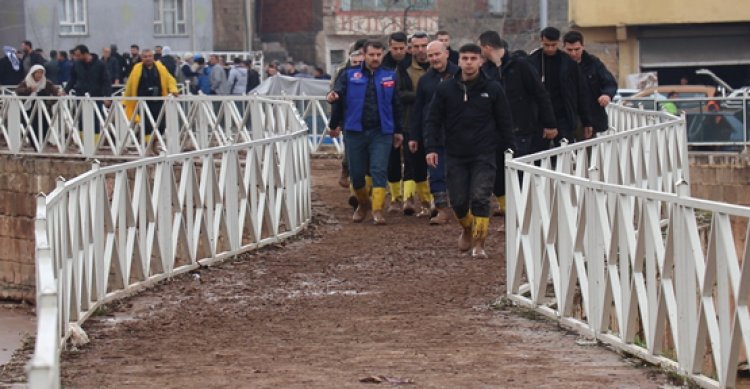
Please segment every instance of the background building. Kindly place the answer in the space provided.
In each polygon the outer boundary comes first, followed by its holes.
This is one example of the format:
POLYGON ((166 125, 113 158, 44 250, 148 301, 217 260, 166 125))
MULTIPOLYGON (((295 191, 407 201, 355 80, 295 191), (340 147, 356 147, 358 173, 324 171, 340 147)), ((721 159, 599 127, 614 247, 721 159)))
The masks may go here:
MULTIPOLYGON (((214 31, 214 16, 212 0, 106 0, 27 0, 20 2, 3 0, 3 5, 10 25, 23 25, 23 39, 31 40, 35 48, 42 48, 47 52, 52 49, 70 49, 79 44, 86 44, 94 52, 99 53, 102 47, 117 44, 122 52, 127 51, 129 46, 134 43, 142 47, 169 46, 175 51, 204 51, 213 50, 215 46, 214 31), (24 20, 18 20, 19 14, 24 20)), ((21 40, 9 38, 10 42, 6 41, 1 43, 18 47, 21 40)))
POLYGON ((618 75, 620 84, 624 85, 627 74, 648 71, 657 71, 660 84, 677 84, 682 76, 687 76, 691 83, 712 83, 703 76, 696 76, 694 70, 705 67, 713 71, 734 87, 750 84, 750 7, 747 0, 728 0, 710 2, 702 0, 633 0, 625 1, 569 0, 570 23, 584 33, 588 42, 609 45, 615 48, 609 57, 612 71, 618 75))

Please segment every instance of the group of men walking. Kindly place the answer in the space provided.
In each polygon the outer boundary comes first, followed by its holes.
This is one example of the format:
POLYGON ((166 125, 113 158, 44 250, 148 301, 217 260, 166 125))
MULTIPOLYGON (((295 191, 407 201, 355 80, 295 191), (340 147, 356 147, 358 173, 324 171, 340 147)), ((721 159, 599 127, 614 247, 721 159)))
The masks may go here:
POLYGON ((570 30, 563 38, 565 52, 559 48, 560 31, 549 26, 540 32, 541 48, 530 54, 512 53, 496 31, 486 31, 479 36, 478 44, 465 44, 456 52, 450 48, 450 35, 442 30, 432 42, 426 33, 418 32, 407 38, 403 32, 389 36, 389 53, 381 42, 369 41, 362 46, 363 62, 339 72, 328 98, 334 110, 329 125, 332 137, 343 131, 349 180, 357 206, 351 220, 362 223, 371 212, 374 225, 386 224, 384 210, 388 190, 391 204, 386 211, 430 217, 430 224, 445 224, 455 215, 461 227, 458 243, 460 251, 470 251, 474 258, 487 258, 484 245, 488 235, 492 201, 502 213, 505 205, 504 151, 509 149, 519 156, 558 146, 563 138, 571 142, 587 139, 608 128, 605 107, 616 94, 617 82, 599 59, 584 50, 582 33, 570 30))

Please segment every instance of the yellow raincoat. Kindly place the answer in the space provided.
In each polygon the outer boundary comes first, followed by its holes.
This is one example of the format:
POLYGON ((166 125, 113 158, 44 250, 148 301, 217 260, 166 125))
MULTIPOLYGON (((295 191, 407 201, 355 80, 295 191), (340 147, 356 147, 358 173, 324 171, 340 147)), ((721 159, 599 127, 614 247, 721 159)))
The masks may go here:
MULTIPOLYGON (((156 67, 159 74, 162 97, 172 93, 178 93, 178 91, 175 78, 171 75, 164 65, 157 61, 154 64, 156 67)), ((140 80, 141 79, 143 63, 141 62, 134 65, 127 81, 124 92, 124 97, 136 97, 140 80)), ((137 104, 137 100, 124 100, 124 104, 127 116, 127 118, 135 121, 139 121, 139 117, 133 117, 137 104)))

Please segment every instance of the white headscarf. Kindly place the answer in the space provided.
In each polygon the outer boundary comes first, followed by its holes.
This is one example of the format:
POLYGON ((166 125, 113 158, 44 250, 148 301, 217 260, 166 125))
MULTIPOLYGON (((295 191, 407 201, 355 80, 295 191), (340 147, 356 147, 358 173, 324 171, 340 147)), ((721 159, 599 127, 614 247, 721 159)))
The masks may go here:
POLYGON ((16 50, 14 47, 10 46, 4 46, 3 49, 5 53, 5 54, 9 59, 11 63, 14 70, 18 71, 20 68, 20 61, 17 56, 16 54, 16 50))
POLYGON ((24 80, 26 86, 30 88, 32 92, 29 97, 24 104, 24 109, 29 110, 33 105, 33 99, 31 97, 37 96, 39 91, 43 90, 45 88, 47 81, 45 75, 45 70, 43 66, 37 64, 32 66, 30 70, 26 76, 24 80), (34 79, 33 75, 37 70, 42 70, 42 77, 38 82, 34 79))
POLYGON ((38 92, 43 89, 46 85, 46 73, 45 68, 41 65, 37 64, 33 65, 24 79, 26 86, 32 89, 32 92, 38 92), (42 77, 38 82, 34 79, 33 75, 37 70, 42 70, 42 77))

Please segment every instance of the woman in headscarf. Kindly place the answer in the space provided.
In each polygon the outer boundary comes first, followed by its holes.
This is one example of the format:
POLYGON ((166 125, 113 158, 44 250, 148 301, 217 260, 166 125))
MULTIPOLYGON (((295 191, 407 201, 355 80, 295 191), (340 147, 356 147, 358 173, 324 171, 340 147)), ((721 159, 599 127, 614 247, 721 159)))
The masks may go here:
MULTIPOLYGON (((54 103, 54 99, 47 99, 52 96, 58 96, 62 94, 61 90, 57 87, 49 80, 45 77, 45 68, 41 65, 33 65, 23 81, 18 84, 15 91, 18 96, 40 97, 45 98, 45 104, 48 112, 54 103)), ((30 118, 32 127, 36 133, 40 144, 45 143, 49 123, 43 116, 42 110, 38 109, 34 112, 34 102, 36 99, 30 98, 25 101, 24 106, 30 118)))

